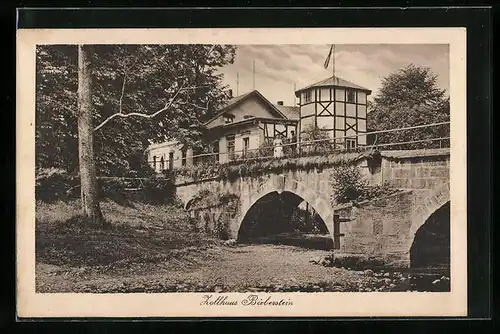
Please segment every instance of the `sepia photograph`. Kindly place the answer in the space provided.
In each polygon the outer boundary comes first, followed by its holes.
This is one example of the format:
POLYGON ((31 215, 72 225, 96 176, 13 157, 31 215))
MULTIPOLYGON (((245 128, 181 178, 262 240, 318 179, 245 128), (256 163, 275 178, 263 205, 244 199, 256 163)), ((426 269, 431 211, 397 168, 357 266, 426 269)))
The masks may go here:
POLYGON ((451 163, 451 43, 341 43, 325 38, 323 43, 295 43, 288 39, 263 44, 250 37, 248 43, 206 42, 126 43, 35 43, 33 48, 34 168, 34 293, 46 296, 70 294, 114 295, 196 294, 196 306, 263 306, 286 307, 298 302, 293 297, 335 292, 357 295, 414 294, 437 295, 453 292, 452 260, 451 163))

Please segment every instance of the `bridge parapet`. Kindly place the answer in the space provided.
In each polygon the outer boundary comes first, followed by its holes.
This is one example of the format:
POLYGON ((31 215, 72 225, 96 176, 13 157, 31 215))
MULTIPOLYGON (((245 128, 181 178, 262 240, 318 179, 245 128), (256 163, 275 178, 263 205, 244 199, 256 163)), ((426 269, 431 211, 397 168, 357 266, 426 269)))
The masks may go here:
POLYGON ((440 184, 449 182, 450 152, 448 147, 443 149, 433 149, 405 151, 381 151, 381 164, 379 169, 375 172, 376 176, 371 178, 381 183, 387 182, 396 187, 402 189, 432 189, 438 187, 440 184))

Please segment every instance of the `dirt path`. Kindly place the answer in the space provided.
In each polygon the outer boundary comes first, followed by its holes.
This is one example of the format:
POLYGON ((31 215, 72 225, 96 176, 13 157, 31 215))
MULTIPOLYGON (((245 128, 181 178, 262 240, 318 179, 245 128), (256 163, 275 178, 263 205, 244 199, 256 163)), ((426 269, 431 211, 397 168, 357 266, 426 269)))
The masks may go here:
POLYGON ((158 263, 116 263, 111 265, 77 268, 49 265, 41 263, 37 264, 37 292, 176 292, 199 291, 232 292, 259 291, 372 291, 409 290, 408 280, 399 276, 377 273, 349 270, 343 268, 327 267, 311 263, 310 259, 328 255, 326 251, 306 249, 292 246, 272 245, 244 245, 233 247, 217 246, 204 250, 193 249, 182 256, 158 263))

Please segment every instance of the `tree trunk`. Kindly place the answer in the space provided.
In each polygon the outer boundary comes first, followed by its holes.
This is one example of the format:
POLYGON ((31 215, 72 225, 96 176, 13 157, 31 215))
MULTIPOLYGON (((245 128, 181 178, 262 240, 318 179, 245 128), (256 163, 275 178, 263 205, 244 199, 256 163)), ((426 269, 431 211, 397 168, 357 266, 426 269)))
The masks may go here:
POLYGON ((103 227, 105 224, 100 208, 98 194, 98 189, 93 147, 93 128, 91 84, 91 71, 89 46, 78 45, 78 128, 79 160, 82 210, 84 219, 93 226, 103 227))

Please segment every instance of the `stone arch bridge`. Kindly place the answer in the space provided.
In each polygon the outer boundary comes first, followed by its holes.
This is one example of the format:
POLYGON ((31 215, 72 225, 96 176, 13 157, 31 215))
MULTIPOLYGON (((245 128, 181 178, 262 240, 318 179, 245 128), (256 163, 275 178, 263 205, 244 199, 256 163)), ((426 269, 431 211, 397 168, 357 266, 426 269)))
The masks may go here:
POLYGON ((201 180, 177 177, 175 182, 176 186, 176 194, 183 202, 187 210, 206 224, 214 226, 217 221, 224 221, 228 230, 228 237, 236 239, 243 220, 249 209, 263 197, 273 192, 295 194, 294 198, 306 201, 319 215, 325 223, 334 241, 334 215, 347 216, 351 221, 340 224, 338 243, 336 253, 350 255, 369 255, 377 258, 389 266, 408 267, 410 263, 410 250, 416 232, 432 214, 450 201, 449 186, 449 149, 435 149, 395 151, 382 151, 376 157, 354 153, 344 154, 357 154, 358 159, 351 159, 350 164, 359 165, 364 176, 372 185, 388 183, 399 189, 395 194, 355 204, 341 205, 335 203, 330 175, 335 168, 335 164, 320 169, 311 167, 305 168, 284 169, 254 176, 242 176, 229 180, 218 177, 201 180), (195 199, 207 197, 203 194, 217 194, 221 197, 228 196, 232 198, 232 205, 229 209, 225 200, 207 201, 202 205, 195 205, 195 199))

